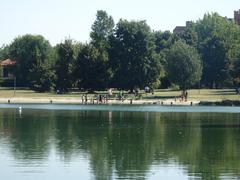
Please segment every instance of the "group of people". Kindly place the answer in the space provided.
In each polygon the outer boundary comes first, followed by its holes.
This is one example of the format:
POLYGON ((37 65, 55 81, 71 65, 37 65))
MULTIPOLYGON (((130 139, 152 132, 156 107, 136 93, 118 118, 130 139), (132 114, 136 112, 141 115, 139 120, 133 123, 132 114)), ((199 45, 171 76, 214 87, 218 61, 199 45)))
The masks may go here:
POLYGON ((82 103, 85 103, 83 102, 87 103, 88 102, 88 98, 87 94, 84 95, 83 93, 82 98, 82 103))
MULTIPOLYGON (((97 103, 108 103, 108 95, 100 94, 96 96, 96 99, 97 103)), ((89 99, 88 98, 87 94, 83 94, 81 100, 82 100, 82 104, 85 104, 83 103, 87 104, 89 99)), ((91 101, 89 102, 94 104, 94 98, 91 98, 90 100, 91 101)))
POLYGON ((180 97, 181 98, 180 101, 187 101, 188 96, 188 92, 187 91, 183 91, 180 97))
POLYGON ((108 103, 108 95, 104 95, 100 94, 98 95, 97 96, 97 103, 105 103, 103 104, 108 103))

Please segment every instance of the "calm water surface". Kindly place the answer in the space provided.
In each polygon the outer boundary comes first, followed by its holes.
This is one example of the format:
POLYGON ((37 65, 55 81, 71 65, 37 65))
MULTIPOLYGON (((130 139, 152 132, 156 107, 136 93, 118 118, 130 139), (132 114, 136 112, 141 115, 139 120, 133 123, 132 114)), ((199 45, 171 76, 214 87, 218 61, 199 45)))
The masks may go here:
POLYGON ((33 105, 22 105, 23 109, 21 113, 17 109, 18 105, 0 105, 0 180, 49 180, 56 179, 60 180, 91 179, 181 179, 240 179, 240 108, 224 107, 200 107, 171 107, 147 106, 93 106, 33 105))

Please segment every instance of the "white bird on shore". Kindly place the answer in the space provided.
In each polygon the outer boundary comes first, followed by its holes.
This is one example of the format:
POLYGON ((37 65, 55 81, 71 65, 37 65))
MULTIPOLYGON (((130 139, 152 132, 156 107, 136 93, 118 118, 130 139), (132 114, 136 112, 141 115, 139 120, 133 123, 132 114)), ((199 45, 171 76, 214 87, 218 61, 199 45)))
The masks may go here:
POLYGON ((22 108, 21 105, 18 109, 20 114, 22 113, 22 108))

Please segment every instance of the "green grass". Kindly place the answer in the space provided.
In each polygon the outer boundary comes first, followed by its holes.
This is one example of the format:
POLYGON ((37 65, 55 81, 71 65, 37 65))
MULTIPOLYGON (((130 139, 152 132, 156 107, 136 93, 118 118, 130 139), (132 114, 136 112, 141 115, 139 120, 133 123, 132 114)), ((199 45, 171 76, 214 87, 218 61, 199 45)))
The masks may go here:
MULTIPOLYGON (((193 90, 188 90, 188 99, 191 100, 210 101, 232 100, 240 100, 240 95, 237 95, 234 89, 200 89, 202 90, 195 89, 191 89, 193 90)), ((177 97, 178 99, 181 94, 181 91, 162 90, 159 90, 155 92, 154 95, 144 95, 143 98, 158 98, 162 99, 166 98, 174 98, 177 97)))
MULTIPOLYGON (((190 100, 211 101, 232 100, 240 100, 240 95, 236 94, 234 89, 205 89, 197 90, 199 89, 194 89, 192 90, 188 90, 188 99, 190 100)), ((39 93, 29 90, 16 90, 15 95, 13 90, 0 89, 0 98, 22 97, 22 98, 26 97, 27 98, 44 98, 49 97, 55 98, 80 97, 87 92, 70 92, 66 94, 61 94, 61 95, 54 93, 39 93)), ((144 91, 141 91, 140 93, 143 99, 160 99, 179 98, 181 91, 174 91, 167 89, 162 89, 158 90, 155 90, 154 94, 148 93, 144 93, 144 91)), ((95 94, 89 94, 88 97, 96 96, 95 95, 95 94)), ((107 91, 100 91, 102 92, 97 92, 100 93, 107 93, 107 91)), ((119 91, 113 91, 116 95, 119 91)))

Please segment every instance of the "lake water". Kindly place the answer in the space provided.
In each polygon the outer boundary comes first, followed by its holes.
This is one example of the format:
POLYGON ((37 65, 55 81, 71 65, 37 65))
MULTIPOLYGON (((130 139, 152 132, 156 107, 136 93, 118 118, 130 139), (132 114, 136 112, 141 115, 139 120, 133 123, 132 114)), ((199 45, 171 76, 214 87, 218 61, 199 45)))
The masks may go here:
POLYGON ((101 180, 110 179, 157 179, 236 179, 240 179, 240 108, 234 107, 172 107, 151 105, 139 106, 103 106, 61 105, 14 105, 0 105, 0 180, 51 180, 97 179, 101 180), (23 108, 21 112, 17 110, 19 106, 23 108))

